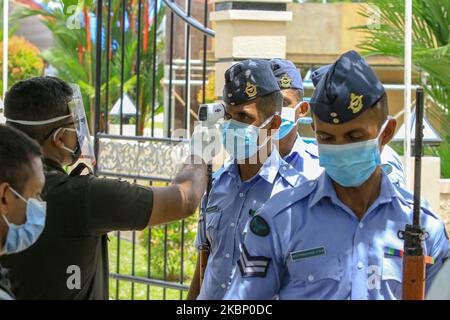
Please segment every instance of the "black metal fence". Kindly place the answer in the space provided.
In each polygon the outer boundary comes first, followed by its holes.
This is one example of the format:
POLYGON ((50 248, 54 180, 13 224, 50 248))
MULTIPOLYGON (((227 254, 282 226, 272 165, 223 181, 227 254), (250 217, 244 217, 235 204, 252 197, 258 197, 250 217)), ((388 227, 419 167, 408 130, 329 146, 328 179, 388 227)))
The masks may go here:
MULTIPOLYGON (((202 2, 187 0, 183 6, 171 0, 122 0, 119 5, 115 0, 97 0, 96 64, 94 141, 97 158, 96 174, 100 176, 130 180, 136 183, 151 185, 163 185, 168 183, 176 170, 176 165, 170 155, 175 148, 185 149, 184 139, 172 138, 172 130, 182 128, 189 130, 195 117, 198 102, 205 102, 208 67, 207 58, 209 40, 215 32, 208 28, 208 0, 202 2), (118 113, 112 114, 112 92, 118 89, 120 98, 114 103, 119 106, 118 113), (130 113, 131 100, 134 104, 134 114, 130 113), (197 19, 192 15, 195 4, 197 19), (116 71, 120 70, 119 74, 113 74, 112 65, 116 71)), ((192 261, 192 236, 195 232, 195 216, 189 224, 185 221, 153 228, 145 232, 116 232, 110 236, 110 297, 117 299, 183 299, 188 288, 186 281, 191 270, 186 270, 186 253, 190 254, 187 260, 192 261)))

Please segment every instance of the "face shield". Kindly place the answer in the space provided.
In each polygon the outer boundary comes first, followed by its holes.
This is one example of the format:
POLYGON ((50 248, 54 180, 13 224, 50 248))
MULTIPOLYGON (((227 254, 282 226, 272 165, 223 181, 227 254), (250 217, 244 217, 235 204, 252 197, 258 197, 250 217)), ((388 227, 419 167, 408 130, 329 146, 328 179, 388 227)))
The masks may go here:
POLYGON ((90 134, 81 94, 79 86, 75 84, 70 84, 73 91, 73 99, 68 103, 70 114, 45 120, 35 121, 11 119, 7 119, 8 122, 21 124, 27 126, 43 126, 58 122, 65 119, 69 120, 72 118, 77 136, 77 138, 81 151, 80 159, 88 165, 95 166, 96 162, 93 145, 90 134))
POLYGON ((81 150, 81 155, 80 159, 86 162, 91 166, 95 166, 96 160, 92 140, 90 133, 87 119, 82 98, 79 86, 76 84, 70 84, 73 91, 73 98, 68 104, 73 120, 77 135, 78 140, 81 150))

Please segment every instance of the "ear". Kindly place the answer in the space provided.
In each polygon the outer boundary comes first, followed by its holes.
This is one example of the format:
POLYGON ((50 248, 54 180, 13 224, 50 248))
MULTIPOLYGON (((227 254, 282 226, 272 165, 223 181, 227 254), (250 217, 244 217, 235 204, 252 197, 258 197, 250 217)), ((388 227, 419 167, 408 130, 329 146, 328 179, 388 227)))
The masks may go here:
POLYGON ((2 214, 6 215, 8 210, 7 207, 8 202, 7 195, 6 193, 9 187, 9 184, 5 182, 1 182, 3 183, 0 183, 0 214, 2 214))
POLYGON ((396 125, 397 127, 397 122, 395 118, 391 118, 388 123, 382 134, 381 143, 382 147, 383 146, 389 143, 393 137, 395 133, 396 125))
POLYGON ((279 129, 279 128, 281 124, 282 120, 280 115, 274 115, 274 117, 271 123, 271 125, 270 129, 275 130, 279 129))
POLYGON ((63 138, 65 133, 65 132, 64 128, 59 128, 52 134, 51 141, 52 145, 60 149, 60 148, 65 146, 63 138))
POLYGON ((309 109, 309 103, 305 101, 302 101, 296 111, 296 117, 297 119, 303 117, 308 113, 309 109))

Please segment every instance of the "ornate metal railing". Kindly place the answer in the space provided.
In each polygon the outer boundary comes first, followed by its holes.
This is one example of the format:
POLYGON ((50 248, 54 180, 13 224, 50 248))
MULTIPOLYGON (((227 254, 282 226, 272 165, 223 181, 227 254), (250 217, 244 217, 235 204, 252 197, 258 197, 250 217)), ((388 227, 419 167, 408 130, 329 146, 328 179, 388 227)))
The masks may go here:
MULTIPOLYGON (((137 0, 130 6, 128 0, 122 0, 117 7, 117 0, 97 0, 96 62, 94 143, 97 158, 96 175, 127 180, 140 184, 159 185, 167 184, 177 171, 177 161, 187 148, 186 140, 171 137, 173 130, 183 128, 189 131, 196 103, 193 97, 201 79, 200 97, 204 103, 206 96, 208 39, 215 36, 214 31, 208 28, 208 0, 204 1, 195 13, 202 15, 203 23, 193 17, 191 0, 186 0, 184 10, 172 0, 137 0), (130 81, 124 75, 131 67, 126 62, 129 41, 126 20, 131 21, 127 24, 138 29, 133 74, 135 78, 134 89, 130 91, 130 81), (120 90, 119 113, 114 120, 110 117, 112 90, 120 90), (199 36, 203 47, 197 46, 196 68, 192 68, 192 39, 199 36), (124 107, 127 91, 133 98, 136 108, 135 114, 131 114, 124 107), (141 118, 144 104, 149 107, 148 121, 141 118), (165 30, 164 51, 160 53, 161 30, 165 30), (164 120, 159 124, 156 119, 162 105, 164 120), (118 86, 110 79, 117 78, 117 69, 121 77, 118 86), (120 35, 114 34, 113 28, 120 23, 120 35), (181 21, 184 33, 177 30, 181 21), (164 79, 158 81, 158 76, 164 72, 164 79), (142 39, 150 29, 149 39, 142 39), (113 62, 112 53, 120 57, 113 62), (184 43, 183 49, 178 46, 182 39, 184 43), (148 124, 149 128, 145 129, 139 124, 148 124), (146 72, 145 66, 151 66, 150 72, 146 72), (164 14, 165 19, 161 20, 162 10, 164 14), (185 61, 181 68, 180 59, 185 61), (161 60, 165 66, 161 69, 161 60), (116 68, 113 76, 112 67, 116 68)), ((109 252, 113 260, 110 265, 110 297, 117 299, 136 299, 175 298, 167 294, 168 290, 178 292, 177 298, 182 299, 187 291, 185 263, 185 245, 186 221, 154 228, 143 234, 134 231, 130 233, 116 232, 110 236, 116 237, 109 245, 117 248, 109 252), (174 226, 178 232, 176 238, 180 248, 176 251, 179 273, 177 281, 168 279, 169 258, 173 260, 173 252, 168 248, 174 240, 168 230, 174 226), (162 233, 162 252, 154 253, 156 238, 162 233), (162 268, 162 274, 154 276, 155 267, 162 268), (159 288, 163 295, 153 295, 153 288, 159 288), (142 266, 142 249, 146 258, 146 266, 142 266), (139 244, 138 238, 144 238, 146 248, 139 244), (138 290, 138 286, 144 286, 145 294, 138 290), (162 265, 155 266, 153 259, 162 265)))

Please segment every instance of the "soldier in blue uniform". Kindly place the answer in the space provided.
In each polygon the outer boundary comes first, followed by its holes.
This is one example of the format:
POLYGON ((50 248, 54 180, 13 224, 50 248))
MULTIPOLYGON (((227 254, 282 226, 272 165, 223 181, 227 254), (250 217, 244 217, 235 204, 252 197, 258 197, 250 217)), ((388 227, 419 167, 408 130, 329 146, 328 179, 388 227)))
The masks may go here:
MULTIPOLYGON (((269 200, 266 204, 246 225, 237 267, 225 299, 400 299, 402 295, 402 254, 403 242, 396 234, 412 221, 413 197, 411 193, 392 183, 380 166, 380 153, 392 137, 396 126, 396 121, 388 117, 387 98, 383 87, 366 61, 355 52, 351 50, 339 58, 321 78, 311 100, 311 106, 321 165, 325 170, 317 179, 308 181, 293 189, 279 193, 269 200)), ((437 215, 427 208, 422 206, 421 224, 430 235, 423 245, 429 262, 426 268, 427 291, 444 261, 448 258, 449 243, 444 225, 437 215)))
MULTIPOLYGON (((406 184, 404 176, 404 169, 403 164, 399 156, 389 145, 385 145, 381 154, 381 158, 382 168, 386 173, 391 181, 395 184, 404 188, 406 187, 406 184)), ((323 75, 326 74, 332 65, 325 65, 315 70, 311 75, 311 79, 315 87, 318 83, 323 75)))
POLYGON ((283 106, 281 115, 282 121, 279 132, 274 136, 274 140, 279 142, 279 150, 284 160, 292 165, 308 179, 313 179, 319 176, 323 170, 319 165, 317 145, 312 143, 306 143, 301 137, 298 132, 298 124, 301 118, 305 117, 309 109, 309 103, 303 100, 304 95, 302 77, 294 64, 290 61, 276 58, 271 60, 272 68, 274 74, 277 79, 283 98, 283 106))
MULTIPOLYGON (((308 179, 315 179, 322 173, 323 169, 319 166, 319 162, 317 144, 313 143, 306 143, 298 133, 299 129, 298 124, 301 119, 308 113, 309 107, 309 103, 303 100, 303 84, 301 76, 298 70, 291 61, 279 59, 272 59, 271 61, 274 74, 278 81, 280 89, 283 95, 283 106, 281 115, 282 121, 280 128, 279 133, 274 136, 274 140, 279 140, 279 150, 284 160, 292 165, 308 179)), ((388 175, 391 181, 397 184, 405 186, 403 166, 399 156, 393 149, 386 145, 381 155, 382 168, 388 175)), ((326 73, 331 65, 326 65, 314 71, 311 76, 314 86, 316 86, 322 75, 326 73)))
POLYGON ((266 201, 276 193, 298 186, 305 178, 295 169, 283 160, 271 141, 271 137, 279 128, 281 121, 279 114, 282 106, 282 96, 269 61, 259 60, 245 60, 234 65, 225 72, 224 100, 226 104, 226 120, 223 125, 223 133, 224 147, 233 159, 214 176, 211 191, 208 198, 204 197, 201 208, 206 217, 206 235, 204 231, 203 221, 200 221, 196 241, 197 248, 206 241, 210 244, 210 253, 202 287, 199 289, 199 264, 193 278, 188 298, 209 299, 222 299, 229 284, 230 278, 240 252, 239 248, 245 224, 266 201))

